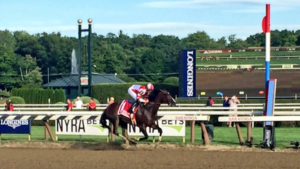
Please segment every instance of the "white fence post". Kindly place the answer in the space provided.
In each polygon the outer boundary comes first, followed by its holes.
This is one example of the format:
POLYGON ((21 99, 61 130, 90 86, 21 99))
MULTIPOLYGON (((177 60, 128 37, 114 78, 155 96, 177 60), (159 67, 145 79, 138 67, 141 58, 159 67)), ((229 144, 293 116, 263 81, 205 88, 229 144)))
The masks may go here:
MULTIPOLYGON (((252 128, 254 128, 254 124, 255 125, 253 120, 252 123, 252 128)), ((254 114, 252 109, 252 115, 254 118, 254 114)))

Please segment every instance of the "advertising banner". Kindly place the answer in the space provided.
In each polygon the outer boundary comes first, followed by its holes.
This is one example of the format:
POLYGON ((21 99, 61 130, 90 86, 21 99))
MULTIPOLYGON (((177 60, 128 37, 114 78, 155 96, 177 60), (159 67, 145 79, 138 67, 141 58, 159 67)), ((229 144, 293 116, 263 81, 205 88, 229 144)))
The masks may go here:
MULTIPOLYGON (((183 120, 158 120, 158 124, 160 128, 161 127, 163 132, 162 136, 185 136, 185 121, 183 120)), ((143 136, 143 134, 138 127, 135 127, 135 133, 133 130, 133 126, 128 124, 128 132, 129 136, 143 136)), ((146 130, 149 136, 159 136, 159 133, 157 129, 153 130, 152 128, 147 127, 146 130)))
POLYGON ((179 88, 180 92, 179 90, 180 97, 196 97, 196 50, 183 50, 182 49, 181 54, 179 57, 180 59, 179 64, 180 62, 179 68, 180 72, 179 73, 179 82, 180 80, 179 88))
POLYGON ((30 134, 31 132, 31 121, 29 120, 5 120, 1 119, 0 122, 0 134, 30 134))
MULTIPOLYGON (((103 135, 107 136, 108 134, 108 129, 102 127, 100 123, 100 120, 78 120, 74 119, 72 120, 56 120, 55 124, 56 132, 57 135, 103 135)), ((108 120, 107 123, 108 125, 108 120)))

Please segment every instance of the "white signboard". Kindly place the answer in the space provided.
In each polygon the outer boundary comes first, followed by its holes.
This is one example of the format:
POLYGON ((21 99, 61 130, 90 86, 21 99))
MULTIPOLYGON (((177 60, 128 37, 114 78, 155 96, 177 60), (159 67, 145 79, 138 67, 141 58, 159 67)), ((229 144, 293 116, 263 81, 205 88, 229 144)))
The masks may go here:
MULTIPOLYGON (((72 119, 74 120, 56 120, 55 122, 56 130, 56 134, 59 135, 103 135, 107 136, 108 134, 108 129, 102 127, 100 123, 100 120, 78 120, 72 119)), ((108 125, 108 120, 107 123, 108 125)))
POLYGON ((81 85, 88 85, 88 77, 81 77, 81 85))
POLYGON ((198 121, 209 121, 210 117, 211 116, 204 116, 188 115, 165 115, 161 118, 159 119, 162 120, 178 120, 193 121, 193 120, 198 121))
MULTIPOLYGON (((158 120, 158 124, 159 126, 162 130, 163 131, 162 136, 185 136, 185 121, 183 120, 158 120)), ((127 125, 128 131, 129 136, 143 136, 143 134, 138 127, 135 126, 135 133, 133 130, 133 126, 131 125, 127 125)), ((153 128, 151 128, 147 127, 146 130, 148 134, 148 136, 159 136, 159 133, 157 129, 156 128, 153 132, 153 128)))

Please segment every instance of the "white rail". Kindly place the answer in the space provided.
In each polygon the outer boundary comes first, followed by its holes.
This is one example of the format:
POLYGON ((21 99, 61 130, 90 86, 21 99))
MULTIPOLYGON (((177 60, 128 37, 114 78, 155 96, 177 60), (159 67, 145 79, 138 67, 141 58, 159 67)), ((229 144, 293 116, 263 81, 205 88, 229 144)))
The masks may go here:
POLYGON ((218 121, 221 122, 258 122, 258 121, 262 122, 269 121, 300 121, 300 116, 258 116, 254 117, 248 116, 244 116, 242 117, 219 117, 218 121))
MULTIPOLYGON (((67 106, 67 104, 14 104, 14 107, 63 107, 67 106)), ((176 104, 177 107, 192 107, 197 106, 204 107, 207 105, 205 104, 176 104)), ((275 103, 275 106, 300 106, 300 103, 275 103)), ((239 104, 240 107, 251 106, 264 106, 264 103, 251 103, 247 104, 239 104)), ((106 107, 109 105, 107 104, 97 104, 97 107, 106 107)), ((223 104, 215 104, 211 107, 223 107, 223 104)), ((166 104, 162 104, 161 107, 165 107, 167 106, 166 104)), ((83 107, 85 107, 88 105, 84 104, 83 107)), ((0 107, 4 107, 4 105, 0 105, 0 107)))
MULTIPOLYGON (((209 111, 226 110, 236 109, 239 110, 264 110, 264 107, 239 107, 235 108, 225 107, 160 107, 159 110, 164 110, 168 111, 175 110, 188 111, 195 110, 200 111, 204 111, 211 110, 209 111)), ((31 111, 40 110, 40 111, 44 110, 55 111, 59 110, 63 111, 67 109, 63 107, 16 107, 15 106, 14 111, 31 111)), ((300 106, 277 106, 279 107, 274 107, 275 110, 295 110, 293 111, 300 109, 300 106)), ((107 107, 97 107, 97 111, 102 111, 107 107)), ((74 111, 81 110, 88 110, 85 108, 73 108, 74 111)), ((4 111, 4 108, 3 109, 4 111)))
MULTIPOLYGON (((72 115, 88 115, 93 116, 93 115, 97 116, 102 115, 102 112, 100 111, 68 111, 70 112, 64 111, 0 111, 0 115, 46 115, 59 115, 63 116, 72 115)), ((237 112, 233 111, 187 111, 189 112, 181 111, 158 111, 158 116, 169 115, 225 115, 236 114, 237 112)), ((252 111, 242 111, 244 112, 239 112, 238 111, 238 115, 261 115, 264 113, 261 111, 254 112, 252 111)))
MULTIPOLYGON (((158 111, 158 115, 233 115, 231 114, 238 115, 263 115, 263 111, 213 111, 158 111)), ((69 115, 100 115, 104 112, 100 111, 0 111, 0 115, 50 115, 60 115, 64 116, 69 115)), ((294 115, 300 115, 300 111, 275 111, 274 114, 275 116, 294 115)))

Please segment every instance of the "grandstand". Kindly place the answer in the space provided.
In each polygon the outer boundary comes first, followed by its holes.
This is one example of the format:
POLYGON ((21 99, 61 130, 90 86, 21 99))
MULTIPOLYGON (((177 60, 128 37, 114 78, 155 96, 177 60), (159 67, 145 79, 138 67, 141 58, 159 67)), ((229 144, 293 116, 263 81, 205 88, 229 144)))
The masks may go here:
MULTIPOLYGON (((213 97, 217 97, 216 92, 222 92, 226 95, 231 96, 235 94, 240 97, 245 97, 246 93, 248 98, 254 97, 265 96, 260 94, 259 95, 259 91, 264 90, 265 86, 265 72, 262 70, 253 70, 252 72, 240 70, 211 70, 207 71, 197 71, 197 77, 196 88, 198 95, 201 92, 206 92, 205 97, 211 96, 213 97), (239 95, 239 91, 244 91, 244 95, 239 95)), ((271 70, 271 78, 277 78, 277 96, 293 96, 296 94, 300 95, 300 71, 290 70, 283 71, 281 70, 271 70)))
MULTIPOLYGON (((222 92, 226 95, 230 96, 234 94, 244 98, 247 93, 248 97, 264 97, 258 92, 265 89, 265 56, 264 47, 250 47, 246 49, 226 49, 198 50, 197 55, 197 91, 199 95, 201 91, 206 93, 205 97, 209 96, 216 97, 216 92, 222 92), (244 95, 239 95, 239 91, 243 91, 244 95)), ((295 96, 295 94, 300 95, 300 80, 298 80, 300 76, 300 52, 300 47, 271 47, 271 78, 277 78, 277 96, 295 96)))

